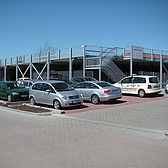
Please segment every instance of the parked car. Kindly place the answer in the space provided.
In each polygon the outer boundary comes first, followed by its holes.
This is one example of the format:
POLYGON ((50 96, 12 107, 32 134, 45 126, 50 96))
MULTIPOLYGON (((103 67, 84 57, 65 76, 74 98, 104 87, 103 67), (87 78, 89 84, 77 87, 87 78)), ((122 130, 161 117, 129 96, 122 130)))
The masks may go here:
POLYGON ((143 97, 147 94, 156 94, 161 92, 159 82, 159 80, 157 76, 129 76, 131 77, 126 77, 118 82, 118 83, 113 84, 113 85, 121 88, 122 92, 122 93, 131 94, 136 94, 140 96, 138 97, 143 97))
POLYGON ((8 81, 4 82, 0 82, 0 97, 8 100, 9 102, 18 100, 27 99, 29 98, 29 90, 25 88, 21 87, 18 86, 17 82, 13 81, 8 81))
POLYGON ((89 81, 97 81, 95 78, 91 77, 74 77, 73 79, 72 77, 72 81, 77 84, 77 83, 89 81))
POLYGON ((52 81, 39 81, 34 83, 30 89, 30 93, 29 98, 30 98, 30 102, 32 105, 36 103, 42 104, 53 105, 55 109, 60 109, 63 107, 79 106, 80 105, 83 103, 83 98, 81 94, 80 94, 64 81, 54 81, 50 80, 52 81))
POLYGON ((33 84, 33 83, 37 81, 29 80, 22 80, 18 82, 18 83, 20 87, 24 87, 29 89, 33 84))
POLYGON ((168 82, 167 80, 165 87, 165 91, 168 95, 168 82))
POLYGON ((94 104, 98 104, 100 102, 111 100, 115 100, 121 98, 122 96, 121 89, 117 87, 116 87, 111 84, 107 82, 101 81, 89 81, 87 82, 82 82, 78 84, 74 87, 75 89, 76 90, 83 95, 83 99, 86 101, 90 101, 94 104))
POLYGON ((71 80, 62 80, 64 81, 70 85, 72 87, 74 87, 77 83, 71 80))

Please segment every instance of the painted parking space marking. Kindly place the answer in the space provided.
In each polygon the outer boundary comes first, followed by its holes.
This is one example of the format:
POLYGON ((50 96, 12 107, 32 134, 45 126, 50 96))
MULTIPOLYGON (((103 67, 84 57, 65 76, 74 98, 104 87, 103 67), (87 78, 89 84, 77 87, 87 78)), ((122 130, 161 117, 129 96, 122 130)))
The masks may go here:
POLYGON ((128 105, 131 104, 141 103, 146 102, 158 100, 164 99, 168 99, 168 97, 166 96, 150 97, 141 98, 136 96, 123 96, 122 99, 118 99, 118 100, 114 102, 110 101, 112 102, 104 102, 100 104, 96 105, 93 104, 88 102, 84 102, 82 106, 80 107, 73 108, 67 109, 64 110, 64 111, 66 114, 75 113, 90 111, 96 110, 100 110, 102 109, 115 107, 128 105))

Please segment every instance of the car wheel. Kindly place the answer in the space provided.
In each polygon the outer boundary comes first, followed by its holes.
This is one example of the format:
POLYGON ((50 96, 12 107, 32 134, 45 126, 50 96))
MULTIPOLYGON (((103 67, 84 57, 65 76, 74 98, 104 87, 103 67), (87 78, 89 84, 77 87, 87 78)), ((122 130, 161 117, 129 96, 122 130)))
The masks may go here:
POLYGON ((96 95, 92 95, 91 100, 92 103, 95 104, 99 104, 100 101, 98 96, 96 95))
POLYGON ((55 109, 61 109, 61 105, 59 101, 58 100, 54 100, 54 101, 53 105, 55 109))
POLYGON ((30 99, 30 103, 31 105, 35 105, 36 103, 34 98, 32 96, 30 99))
POLYGON ((145 91, 143 90, 139 90, 138 94, 140 98, 141 96, 141 98, 145 97, 145 91))
POLYGON ((12 102, 12 96, 9 94, 7 97, 8 102, 12 102))

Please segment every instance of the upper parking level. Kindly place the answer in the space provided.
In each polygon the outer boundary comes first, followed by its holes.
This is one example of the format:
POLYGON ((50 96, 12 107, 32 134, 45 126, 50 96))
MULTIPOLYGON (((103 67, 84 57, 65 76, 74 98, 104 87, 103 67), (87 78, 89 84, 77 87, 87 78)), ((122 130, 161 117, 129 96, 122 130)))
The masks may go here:
POLYGON ((81 46, 77 46, 68 48, 58 49, 51 51, 46 52, 45 54, 41 54, 39 53, 23 55, 15 57, 0 59, 0 66, 2 66, 22 64, 37 63, 50 61, 53 60, 70 58, 79 57, 85 57, 87 61, 88 60, 93 58, 98 60, 97 61, 97 65, 99 65, 99 67, 101 63, 100 58, 107 56, 123 57, 121 58, 124 59, 130 59, 130 58, 134 59, 138 59, 150 61, 158 61, 162 60, 163 62, 168 63, 168 51, 163 50, 149 49, 141 47, 133 46, 127 47, 121 48, 123 47, 105 47, 101 46, 85 45, 79 45, 81 46))

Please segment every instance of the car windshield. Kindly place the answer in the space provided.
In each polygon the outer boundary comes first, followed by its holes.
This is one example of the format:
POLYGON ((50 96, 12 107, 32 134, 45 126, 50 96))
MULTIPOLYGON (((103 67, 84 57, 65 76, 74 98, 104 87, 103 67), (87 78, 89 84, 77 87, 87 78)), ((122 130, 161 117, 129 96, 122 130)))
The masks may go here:
POLYGON ((149 82, 152 83, 159 83, 159 79, 156 77, 151 77, 150 79, 149 77, 149 82))
POLYGON ((103 88, 109 87, 113 86, 111 84, 104 82, 100 82, 102 83, 96 83, 103 88))
POLYGON ((88 81, 98 81, 94 78, 88 77, 85 77, 85 80, 88 81))
POLYGON ((18 84, 16 83, 7 83, 7 85, 8 89, 12 89, 19 88, 18 84))
POLYGON ((70 91, 75 90, 73 88, 66 83, 52 83, 52 85, 56 90, 57 92, 66 91, 70 91))

